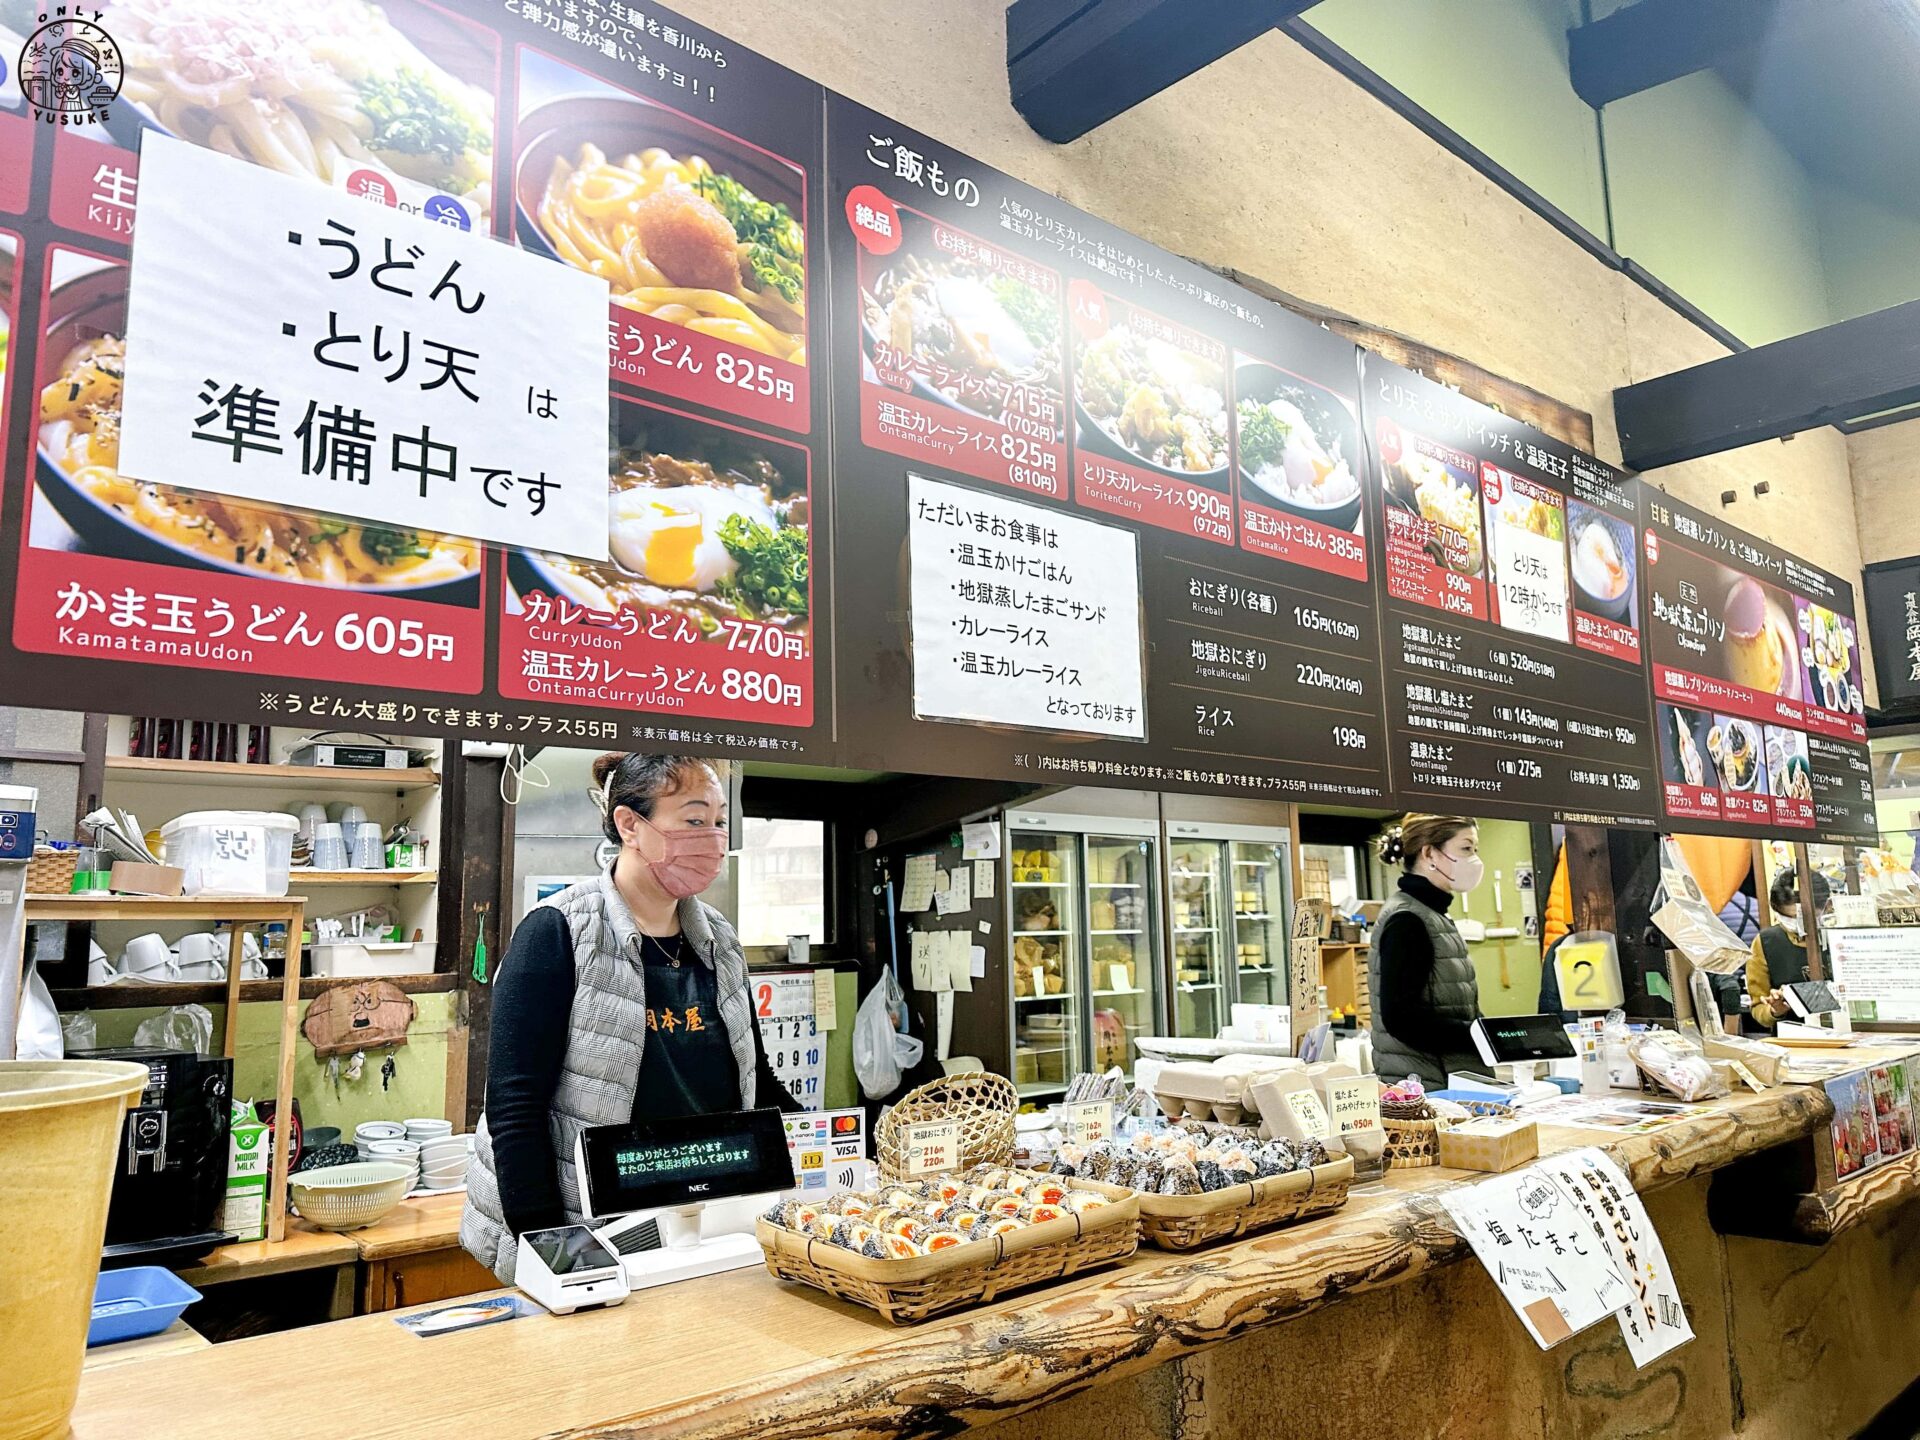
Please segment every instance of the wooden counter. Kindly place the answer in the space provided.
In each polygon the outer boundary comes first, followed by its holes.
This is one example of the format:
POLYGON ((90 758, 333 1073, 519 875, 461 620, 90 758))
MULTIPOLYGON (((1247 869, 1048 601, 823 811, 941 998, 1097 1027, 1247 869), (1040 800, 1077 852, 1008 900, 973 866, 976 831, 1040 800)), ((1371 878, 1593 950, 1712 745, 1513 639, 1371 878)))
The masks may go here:
MULTIPOLYGON (((225 1383, 238 1366, 252 1374, 366 1374, 402 1368, 418 1378, 400 1402, 355 1417, 356 1435, 428 1440, 572 1436, 773 1440, 778 1437, 931 1435, 1005 1419, 1322 1309, 1334 1301, 1402 1284, 1470 1253, 1431 1193, 1485 1177, 1437 1168, 1399 1172, 1360 1190, 1337 1215, 1184 1258, 1146 1250, 1122 1266, 919 1327, 895 1328, 871 1314, 750 1270, 640 1293, 613 1310, 569 1317, 542 1316, 424 1341, 397 1331, 390 1316, 370 1315, 328 1326, 236 1342, 212 1352, 138 1366, 138 1383, 111 1372, 85 1377, 74 1429, 78 1440, 204 1435, 246 1425, 280 1437, 337 1436, 338 1417, 308 1403, 296 1387, 238 1391, 225 1383)), ((1818 1088, 1789 1087, 1739 1099, 1655 1134, 1614 1138, 1592 1130, 1542 1129, 1544 1151, 1601 1143, 1644 1192, 1675 1184, 1824 1128, 1830 1111, 1818 1088)))

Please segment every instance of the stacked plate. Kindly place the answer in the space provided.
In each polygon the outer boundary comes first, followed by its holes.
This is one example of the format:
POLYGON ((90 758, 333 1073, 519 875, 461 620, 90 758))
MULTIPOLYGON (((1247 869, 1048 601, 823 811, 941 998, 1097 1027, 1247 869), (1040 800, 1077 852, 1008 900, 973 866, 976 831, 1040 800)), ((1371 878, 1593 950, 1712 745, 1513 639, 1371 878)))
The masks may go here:
POLYGON ((447 1135, 423 1141, 420 1152, 421 1189, 431 1192, 458 1190, 464 1188, 472 1152, 472 1135, 447 1135))
POLYGON ((394 1163, 411 1169, 415 1184, 409 1186, 409 1190, 416 1188, 420 1170, 420 1146, 418 1142, 403 1138, 399 1139, 374 1139, 361 1145, 361 1152, 367 1160, 394 1163))

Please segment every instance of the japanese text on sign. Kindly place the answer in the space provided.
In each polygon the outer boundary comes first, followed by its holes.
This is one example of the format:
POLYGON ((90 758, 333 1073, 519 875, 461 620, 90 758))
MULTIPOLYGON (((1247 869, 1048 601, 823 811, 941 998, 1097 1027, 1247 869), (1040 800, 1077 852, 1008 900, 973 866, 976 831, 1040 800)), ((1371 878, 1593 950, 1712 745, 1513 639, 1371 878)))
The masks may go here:
POLYGON ((149 132, 143 153, 141 230, 128 301, 128 357, 140 380, 125 391, 121 469, 130 476, 283 505, 598 559, 607 559, 605 281, 415 216, 353 202, 326 188, 149 132))

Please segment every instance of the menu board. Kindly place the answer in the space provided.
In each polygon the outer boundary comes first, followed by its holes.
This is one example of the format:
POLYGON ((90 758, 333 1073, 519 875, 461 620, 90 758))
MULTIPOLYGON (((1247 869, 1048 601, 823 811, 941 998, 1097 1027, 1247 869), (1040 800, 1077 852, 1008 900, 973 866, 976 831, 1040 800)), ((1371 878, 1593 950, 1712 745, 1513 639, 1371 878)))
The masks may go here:
POLYGON ((1380 608, 1394 793, 1412 807, 1449 813, 1648 827, 1656 821, 1655 773, 1640 660, 1640 619, 1634 579, 1637 509, 1630 478, 1599 461, 1402 367, 1368 355, 1364 364, 1364 396, 1380 551, 1380 608))
POLYGON ((827 129, 836 419, 832 467, 843 557, 836 593, 842 756, 854 766, 1060 781, 1123 783, 1384 804, 1386 755, 1371 587, 1355 347, 1279 308, 856 104, 829 96, 827 129))
POLYGON ((1866 744, 1859 639, 1851 586, 1827 572, 1649 487, 1642 494, 1647 647, 1659 745, 1661 799, 1667 828, 1792 835, 1841 843, 1877 836, 1870 757, 1866 744))
MULTIPOLYGON (((1871 829, 1852 593, 1834 577, 1643 496, 1637 481, 656 6, 223 1, 169 24, 163 6, 128 0, 91 17, 54 11, 0 81, 0 664, 20 691, 81 708, 1575 821, 1864 836, 1871 829), (144 140, 159 132, 314 185, 283 237, 258 218, 259 273, 175 288, 205 309, 196 339, 260 332, 274 267, 364 230, 362 302, 436 261, 450 330, 400 314, 305 306, 266 325, 208 402, 234 430, 234 401, 271 378, 263 346, 298 347, 303 374, 322 375, 344 353, 380 372, 383 403, 439 348, 511 355, 516 376, 554 359, 537 335, 493 332, 450 264, 462 247, 493 244, 488 275, 522 264, 579 270, 606 287, 607 516, 589 544, 546 525, 496 530, 503 480, 455 468, 452 451, 487 436, 513 451, 565 418, 540 384, 489 400, 483 422, 427 443, 425 404, 381 413, 379 435, 336 405, 325 426, 255 405, 244 419, 277 473, 309 491, 222 493, 212 470, 122 470, 130 242, 139 224, 144 140), (425 516, 328 501, 329 487, 431 464, 449 502, 425 516), (398 242, 368 205, 467 234, 398 242), (99 61, 92 88, 53 82, 99 61)), ((176 395, 209 381, 179 359, 158 374, 176 395)), ((209 215, 272 186, 205 197, 209 215)))

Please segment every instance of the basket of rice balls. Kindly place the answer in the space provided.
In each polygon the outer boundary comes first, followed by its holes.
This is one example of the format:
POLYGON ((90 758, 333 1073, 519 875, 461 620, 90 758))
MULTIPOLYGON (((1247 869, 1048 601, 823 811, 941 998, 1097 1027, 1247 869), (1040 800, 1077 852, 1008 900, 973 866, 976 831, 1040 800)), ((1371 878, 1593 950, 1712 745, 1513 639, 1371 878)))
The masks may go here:
POLYGON ((990 1302, 1002 1295, 1122 1260, 1138 1248, 1139 1198, 1119 1186, 993 1165, 978 1165, 962 1173, 886 1182, 873 1191, 840 1193, 817 1203, 782 1199, 759 1218, 757 1232, 770 1273, 877 1311, 895 1324, 914 1323, 944 1312, 990 1302))
POLYGON ((1064 1177, 1124 1187, 1138 1193, 1142 1237, 1157 1248, 1184 1251, 1331 1212, 1345 1204, 1354 1173, 1353 1159, 1314 1140, 1261 1139, 1253 1129, 1184 1120, 1151 1124, 1126 1137, 1104 1140, 1090 1146, 1063 1145, 1055 1152, 1052 1168, 1064 1177))

